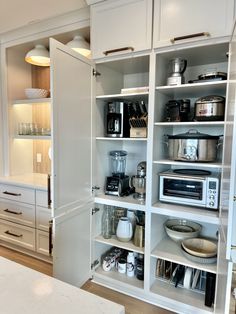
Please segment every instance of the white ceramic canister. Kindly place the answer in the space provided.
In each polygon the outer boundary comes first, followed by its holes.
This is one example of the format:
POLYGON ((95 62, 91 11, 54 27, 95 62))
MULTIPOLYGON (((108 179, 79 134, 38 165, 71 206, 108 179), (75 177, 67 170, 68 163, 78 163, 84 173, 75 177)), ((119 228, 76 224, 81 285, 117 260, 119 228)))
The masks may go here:
POLYGON ((120 218, 118 224, 116 232, 116 235, 119 241, 126 242, 130 241, 132 237, 133 233, 131 221, 130 223, 129 218, 125 217, 121 217, 123 218, 120 218))

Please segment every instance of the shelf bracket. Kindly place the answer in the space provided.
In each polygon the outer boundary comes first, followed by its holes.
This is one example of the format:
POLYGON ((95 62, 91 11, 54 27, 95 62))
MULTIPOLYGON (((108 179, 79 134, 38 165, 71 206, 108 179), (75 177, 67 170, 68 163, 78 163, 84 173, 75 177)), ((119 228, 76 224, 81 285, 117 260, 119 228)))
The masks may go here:
POLYGON ((101 76, 101 73, 94 69, 93 70, 93 76, 98 77, 96 76, 101 76))
POLYGON ((92 215, 96 214, 100 209, 96 207, 94 208, 92 208, 92 215))

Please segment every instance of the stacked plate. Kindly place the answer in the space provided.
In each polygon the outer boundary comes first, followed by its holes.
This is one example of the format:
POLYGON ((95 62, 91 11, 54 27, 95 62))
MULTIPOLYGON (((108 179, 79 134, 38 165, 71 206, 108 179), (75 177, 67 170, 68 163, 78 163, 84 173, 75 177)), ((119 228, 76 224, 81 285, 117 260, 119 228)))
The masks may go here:
POLYGON ((185 256, 192 261, 195 262, 207 264, 215 263, 217 259, 216 254, 217 256, 217 244, 213 241, 208 240, 203 238, 192 238, 190 239, 182 240, 181 247, 185 256))

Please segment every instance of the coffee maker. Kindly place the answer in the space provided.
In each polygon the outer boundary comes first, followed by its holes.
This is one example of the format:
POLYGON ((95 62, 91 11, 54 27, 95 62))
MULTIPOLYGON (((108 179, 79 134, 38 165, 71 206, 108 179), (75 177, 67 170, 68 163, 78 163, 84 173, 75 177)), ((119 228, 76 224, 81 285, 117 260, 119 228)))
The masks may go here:
POLYGON ((131 177, 130 181, 130 185, 135 188, 135 193, 133 197, 138 200, 141 204, 145 202, 146 192, 146 161, 143 161, 139 163, 137 167, 137 175, 131 177))
POLYGON ((129 117, 128 112, 128 106, 126 103, 122 102, 114 101, 115 102, 110 102, 106 104, 105 109, 105 136, 110 137, 129 137, 130 135, 129 117))
POLYGON ((111 169, 112 175, 107 177, 106 179, 105 190, 105 194, 119 196, 124 196, 128 195, 133 192, 134 189, 130 188, 129 181, 130 180, 129 176, 125 175, 125 171, 126 161, 127 152, 125 151, 112 151, 109 153, 110 159, 111 169))
POLYGON ((181 99, 177 100, 171 100, 166 103, 166 110, 165 121, 170 122, 185 122, 189 121, 190 107, 190 99, 181 99))
POLYGON ((180 58, 174 58, 176 59, 172 59, 170 62, 171 73, 167 80, 167 85, 171 85, 169 86, 176 85, 180 85, 185 83, 185 80, 183 74, 185 72, 187 65, 187 60, 180 58))

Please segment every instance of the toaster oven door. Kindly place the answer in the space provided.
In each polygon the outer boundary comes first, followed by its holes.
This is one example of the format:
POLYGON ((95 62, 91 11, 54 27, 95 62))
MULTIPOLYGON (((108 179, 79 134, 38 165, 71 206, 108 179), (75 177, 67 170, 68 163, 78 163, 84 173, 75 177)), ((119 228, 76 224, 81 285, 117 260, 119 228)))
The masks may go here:
POLYGON ((163 201, 179 204, 183 204, 188 205, 206 207, 206 180, 199 180, 192 178, 180 178, 164 176, 160 176, 160 200, 163 201))

